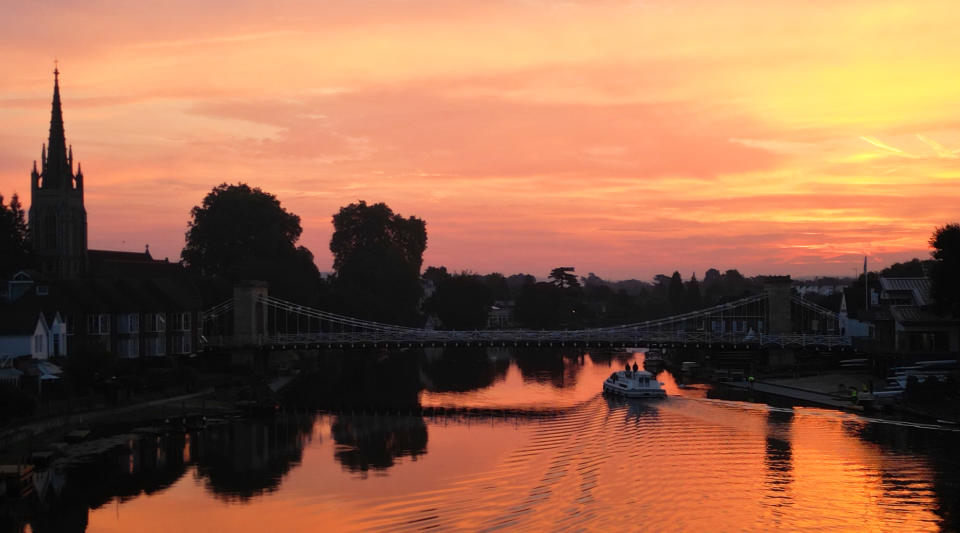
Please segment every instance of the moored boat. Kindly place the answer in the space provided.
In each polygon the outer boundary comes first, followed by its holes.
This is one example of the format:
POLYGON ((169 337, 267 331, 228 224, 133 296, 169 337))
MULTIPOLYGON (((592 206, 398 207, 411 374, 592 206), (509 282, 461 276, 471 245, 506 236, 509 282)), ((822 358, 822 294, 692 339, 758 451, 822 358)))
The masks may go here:
POLYGON ((643 365, 645 369, 655 374, 662 370, 665 366, 662 351, 655 349, 650 349, 645 353, 643 365))
POLYGON ((666 393, 661 387, 661 383, 654 379, 654 375, 646 371, 623 371, 614 371, 604 382, 603 387, 604 392, 618 395, 630 398, 662 398, 666 397, 666 393))

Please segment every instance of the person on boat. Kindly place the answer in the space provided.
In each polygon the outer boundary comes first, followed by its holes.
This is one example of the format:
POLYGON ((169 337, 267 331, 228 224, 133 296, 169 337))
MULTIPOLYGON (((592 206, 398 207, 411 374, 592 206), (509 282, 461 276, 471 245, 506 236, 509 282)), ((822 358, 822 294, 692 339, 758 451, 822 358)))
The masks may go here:
POLYGON ((632 368, 633 372, 637 372, 639 367, 638 366, 636 362, 635 361, 632 368))
POLYGON ((625 371, 629 374, 631 370, 630 367, 629 363, 628 362, 625 366, 625 371))

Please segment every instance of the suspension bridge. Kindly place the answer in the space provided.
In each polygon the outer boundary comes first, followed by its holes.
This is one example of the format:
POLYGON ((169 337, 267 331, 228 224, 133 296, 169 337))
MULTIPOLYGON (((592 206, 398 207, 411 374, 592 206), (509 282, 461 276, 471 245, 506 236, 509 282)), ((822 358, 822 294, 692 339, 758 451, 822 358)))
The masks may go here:
POLYGON ((252 282, 235 288, 233 298, 202 312, 203 342, 207 348, 330 349, 429 346, 540 346, 683 347, 747 350, 778 348, 846 349, 850 347, 850 338, 840 334, 838 314, 792 294, 788 282, 766 284, 763 293, 694 311, 637 323, 573 330, 490 329, 469 331, 439 330, 400 326, 359 319, 297 304, 270 296, 265 285, 252 282))

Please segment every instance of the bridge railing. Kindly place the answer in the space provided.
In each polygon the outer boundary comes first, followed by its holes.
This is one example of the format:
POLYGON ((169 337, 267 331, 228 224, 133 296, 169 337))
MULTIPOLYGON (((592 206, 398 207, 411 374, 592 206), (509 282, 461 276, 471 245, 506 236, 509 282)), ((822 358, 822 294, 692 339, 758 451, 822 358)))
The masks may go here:
MULTIPOLYGON (((655 320, 616 326, 571 330, 540 331, 523 329, 462 331, 431 330, 374 322, 328 312, 267 296, 259 298, 268 313, 274 313, 274 332, 244 342, 262 345, 280 345, 322 343, 335 344, 452 344, 462 343, 517 344, 612 343, 641 346, 653 344, 684 344, 784 346, 849 346, 850 338, 829 334, 767 334, 750 329, 738 331, 724 330, 724 320, 741 320, 752 317, 765 308, 766 296, 761 294, 695 311, 655 320), (707 329, 713 320, 719 320, 720 330, 707 329), (279 314, 287 326, 277 331, 279 314), (306 330, 300 331, 301 321, 306 321, 306 330), (297 327, 289 327, 289 317, 297 327)), ((207 311, 205 317, 223 316, 232 309, 232 301, 227 301, 207 311)), ((801 300, 800 304, 819 314, 830 317, 832 312, 801 300)), ((230 345, 231 338, 210 336, 207 345, 230 345)))
POLYGON ((464 331, 420 330, 403 336, 381 332, 332 332, 308 334, 280 334, 261 337, 261 344, 280 345, 311 344, 316 343, 356 345, 361 344, 381 345, 400 344, 446 344, 463 343, 519 345, 566 344, 601 344, 605 343, 632 344, 639 347, 651 344, 715 345, 794 346, 820 346, 833 347, 850 345, 850 339, 839 335, 807 334, 753 334, 735 333, 650 331, 622 332, 618 335, 587 334, 583 331, 488 330, 468 332, 464 331))

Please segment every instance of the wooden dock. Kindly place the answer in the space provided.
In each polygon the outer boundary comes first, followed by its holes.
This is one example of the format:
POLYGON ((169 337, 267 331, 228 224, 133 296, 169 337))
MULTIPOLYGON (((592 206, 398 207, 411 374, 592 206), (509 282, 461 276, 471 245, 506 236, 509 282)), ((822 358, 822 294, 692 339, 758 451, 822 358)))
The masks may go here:
POLYGON ((736 389, 748 391, 752 390, 761 393, 795 400, 805 403, 843 410, 854 410, 859 411, 863 408, 848 400, 840 399, 833 395, 811 390, 757 381, 752 384, 746 381, 723 382, 723 385, 736 389))

